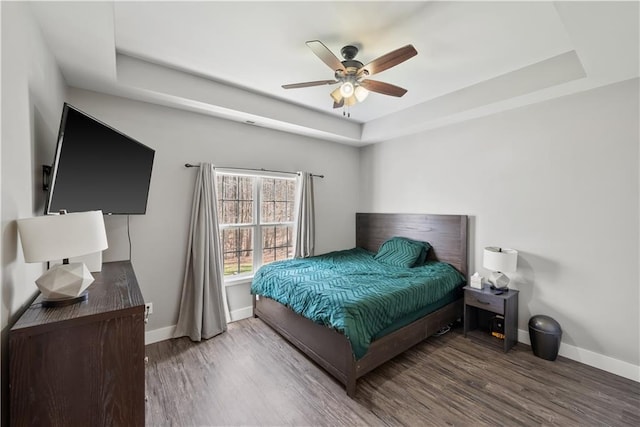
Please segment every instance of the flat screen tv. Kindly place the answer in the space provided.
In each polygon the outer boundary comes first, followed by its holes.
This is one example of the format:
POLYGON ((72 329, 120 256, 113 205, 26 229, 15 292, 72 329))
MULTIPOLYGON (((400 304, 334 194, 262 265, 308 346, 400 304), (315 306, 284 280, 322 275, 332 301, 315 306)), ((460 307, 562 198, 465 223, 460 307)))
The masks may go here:
POLYGON ((105 214, 145 214, 155 151, 100 121, 65 103, 62 115, 54 161, 52 168, 45 214, 57 213, 61 210, 76 212, 100 210, 105 214))

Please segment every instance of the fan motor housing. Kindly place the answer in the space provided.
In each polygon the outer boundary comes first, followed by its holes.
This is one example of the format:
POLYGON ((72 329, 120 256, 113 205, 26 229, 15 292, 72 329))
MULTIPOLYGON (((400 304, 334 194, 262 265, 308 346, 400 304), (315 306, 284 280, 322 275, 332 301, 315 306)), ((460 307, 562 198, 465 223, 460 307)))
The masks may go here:
POLYGON ((353 74, 357 73, 358 70, 363 67, 363 63, 354 59, 358 52, 359 51, 357 47, 352 45, 347 45, 342 48, 340 52, 345 60, 341 62, 345 69, 347 75, 353 74))
POLYGON ((356 46, 350 45, 346 45, 348 46, 344 46, 341 50, 341 54, 345 60, 352 60, 356 56, 358 52, 358 48, 356 46))
POLYGON ((349 69, 353 69, 356 71, 361 68, 363 67, 363 63, 359 61, 355 60, 346 60, 341 62, 347 71, 348 73, 352 71, 349 69))

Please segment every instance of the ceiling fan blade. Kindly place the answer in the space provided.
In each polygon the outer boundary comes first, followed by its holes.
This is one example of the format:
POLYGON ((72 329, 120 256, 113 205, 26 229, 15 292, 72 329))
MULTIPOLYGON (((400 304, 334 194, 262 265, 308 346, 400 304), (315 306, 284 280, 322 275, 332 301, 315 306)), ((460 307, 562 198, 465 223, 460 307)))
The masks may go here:
POLYGON ((361 86, 370 91, 386 95, 397 97, 401 97, 408 91, 405 89, 391 84, 373 80, 363 80, 360 84, 361 86))
POLYGON ((301 88, 308 87, 334 84, 339 82, 336 80, 322 80, 320 81, 314 81, 299 83, 282 85, 282 88, 287 89, 301 88))
POLYGON ((318 40, 311 41, 307 41, 306 43, 309 48, 326 64, 331 68, 334 72, 338 70, 346 71, 342 63, 323 43, 318 40))
POLYGON ((409 59, 417 54, 416 49, 410 44, 386 54, 378 58, 363 66, 358 72, 358 76, 365 75, 372 75, 381 72, 397 65, 409 59))
POLYGON ((344 99, 341 99, 340 102, 336 102, 334 101, 333 107, 334 109, 338 108, 342 108, 344 105, 344 99))

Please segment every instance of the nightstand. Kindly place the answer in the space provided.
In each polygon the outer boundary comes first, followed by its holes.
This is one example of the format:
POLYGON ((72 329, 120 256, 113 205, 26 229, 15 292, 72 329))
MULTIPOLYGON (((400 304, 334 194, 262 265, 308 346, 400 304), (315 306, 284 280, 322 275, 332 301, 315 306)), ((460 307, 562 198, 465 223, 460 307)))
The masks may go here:
POLYGON ((498 294, 487 285, 480 289, 476 289, 469 286, 464 286, 464 337, 471 336, 501 346, 505 353, 517 343, 518 303, 518 290, 510 289, 502 294, 498 294), (497 314, 504 316, 504 339, 500 339, 491 335, 490 329, 491 319, 497 314))

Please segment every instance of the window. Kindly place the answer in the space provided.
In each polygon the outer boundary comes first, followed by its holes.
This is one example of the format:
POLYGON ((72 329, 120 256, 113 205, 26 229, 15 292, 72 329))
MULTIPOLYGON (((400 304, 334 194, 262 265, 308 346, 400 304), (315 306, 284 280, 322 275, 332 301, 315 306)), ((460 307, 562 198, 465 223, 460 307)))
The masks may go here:
POLYGON ((220 232, 225 278, 236 276, 251 276, 261 265, 276 261, 293 257, 293 241, 295 177, 241 175, 222 172, 217 172, 218 210, 220 232))

